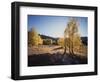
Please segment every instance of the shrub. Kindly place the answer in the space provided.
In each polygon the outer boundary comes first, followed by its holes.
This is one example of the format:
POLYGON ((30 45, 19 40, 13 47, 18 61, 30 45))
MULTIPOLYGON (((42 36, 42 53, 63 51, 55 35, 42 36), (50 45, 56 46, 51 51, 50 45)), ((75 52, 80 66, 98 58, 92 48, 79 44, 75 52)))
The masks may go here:
POLYGON ((44 39, 43 42, 44 45, 51 45, 52 44, 52 40, 50 39, 44 39))

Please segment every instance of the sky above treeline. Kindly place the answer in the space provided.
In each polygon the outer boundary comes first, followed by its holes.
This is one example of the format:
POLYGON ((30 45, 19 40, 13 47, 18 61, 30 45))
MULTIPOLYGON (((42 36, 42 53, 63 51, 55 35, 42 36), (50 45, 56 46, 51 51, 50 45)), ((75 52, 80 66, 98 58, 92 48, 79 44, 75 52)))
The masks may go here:
MULTIPOLYGON (((35 28, 36 31, 40 34, 41 34, 53 37, 63 37, 64 35, 64 31, 67 26, 68 23, 70 18, 72 18, 72 17, 66 16, 53 16, 39 15, 28 15, 28 30, 32 29, 30 28, 35 28)), ((76 19, 79 25, 78 29, 79 27, 79 32, 81 36, 83 36, 87 37, 88 35, 88 18, 86 17, 73 17, 74 18, 76 19)))

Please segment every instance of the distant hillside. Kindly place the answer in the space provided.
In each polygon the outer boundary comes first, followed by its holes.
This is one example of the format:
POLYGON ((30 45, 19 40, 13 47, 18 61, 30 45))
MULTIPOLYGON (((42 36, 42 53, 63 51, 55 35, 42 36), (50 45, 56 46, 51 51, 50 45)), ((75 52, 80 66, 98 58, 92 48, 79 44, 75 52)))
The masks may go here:
POLYGON ((88 38, 86 37, 81 37, 82 43, 86 45, 88 45, 88 38))
POLYGON ((40 35, 42 39, 48 39, 57 40, 59 38, 56 38, 49 36, 38 34, 40 35))
MULTIPOLYGON (((57 38, 56 38, 49 36, 38 34, 40 35, 42 39, 52 39, 53 41, 57 41, 59 39, 57 38)), ((87 37, 81 37, 82 43, 85 45, 87 45, 88 39, 87 37)))

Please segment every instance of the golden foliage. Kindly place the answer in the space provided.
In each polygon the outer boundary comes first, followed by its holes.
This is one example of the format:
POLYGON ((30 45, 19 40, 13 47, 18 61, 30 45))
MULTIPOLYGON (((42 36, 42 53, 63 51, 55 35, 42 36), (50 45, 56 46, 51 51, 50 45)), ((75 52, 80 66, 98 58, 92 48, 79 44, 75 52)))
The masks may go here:
MULTIPOLYGON (((72 18, 68 23, 66 28, 64 32, 64 45, 65 49, 67 46, 69 48, 69 52, 70 54, 74 54, 74 51, 77 51, 78 53, 78 50, 83 49, 84 45, 82 44, 81 37, 80 36, 78 27, 79 27, 77 23, 76 19, 72 18)), ((66 52, 66 48, 65 51, 63 52, 66 52)))
POLYGON ((40 36, 34 28, 32 28, 31 31, 28 32, 28 42, 29 46, 34 46, 35 45, 36 46, 43 43, 43 41, 40 36))
POLYGON ((63 48, 64 46, 64 38, 59 38, 57 41, 58 45, 62 46, 63 48))

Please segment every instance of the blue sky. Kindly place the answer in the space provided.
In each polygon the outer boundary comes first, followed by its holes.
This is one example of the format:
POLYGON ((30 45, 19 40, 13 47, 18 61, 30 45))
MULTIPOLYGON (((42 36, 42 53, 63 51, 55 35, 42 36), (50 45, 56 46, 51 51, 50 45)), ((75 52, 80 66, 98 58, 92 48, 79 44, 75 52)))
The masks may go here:
MULTIPOLYGON (((69 16, 47 16, 43 15, 45 16, 41 15, 28 15, 28 30, 32 29, 30 28, 35 28, 38 33, 41 34, 54 37, 63 37, 64 33, 64 31, 70 18, 69 16)), ((88 35, 87 31, 88 32, 87 28, 88 30, 88 18, 86 17, 75 17, 77 20, 79 24, 79 31, 82 37, 83 36, 87 36, 88 35)))

